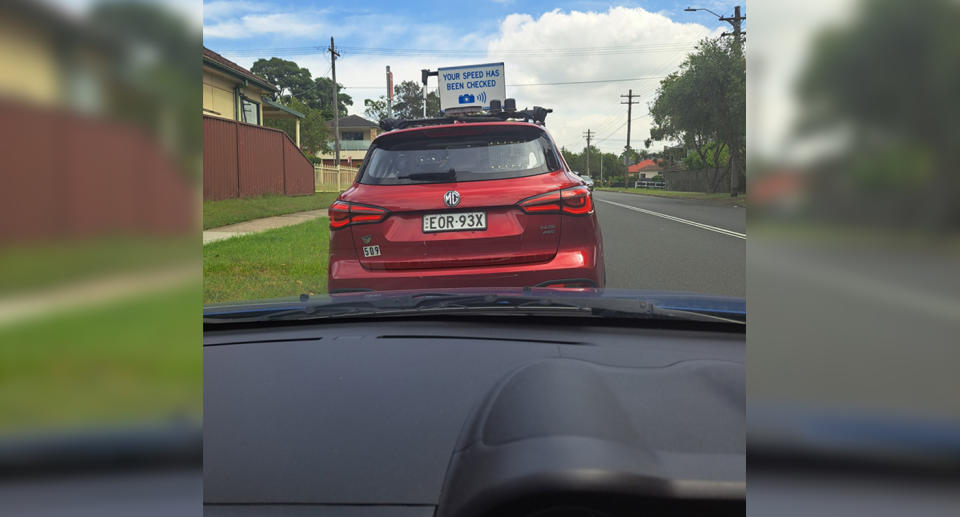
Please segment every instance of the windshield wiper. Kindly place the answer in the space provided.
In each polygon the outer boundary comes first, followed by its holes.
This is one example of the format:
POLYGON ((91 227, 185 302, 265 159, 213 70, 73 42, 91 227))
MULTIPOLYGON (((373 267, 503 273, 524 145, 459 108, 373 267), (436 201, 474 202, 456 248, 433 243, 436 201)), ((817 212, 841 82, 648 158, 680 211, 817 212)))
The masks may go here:
POLYGON ((456 180, 456 170, 451 167, 448 171, 427 172, 413 173, 397 176, 397 179, 413 180, 418 181, 425 181, 443 179, 456 180))
POLYGON ((707 312, 659 308, 653 303, 639 299, 623 298, 597 298, 579 299, 567 296, 551 296, 429 293, 422 295, 374 298, 310 305, 293 308, 266 309, 255 314, 245 313, 233 313, 205 314, 204 322, 224 322, 293 320, 302 319, 334 319, 364 317, 382 317, 436 314, 479 313, 496 313, 526 315, 552 315, 563 314, 583 317, 694 321, 745 324, 735 316, 719 315, 707 312))

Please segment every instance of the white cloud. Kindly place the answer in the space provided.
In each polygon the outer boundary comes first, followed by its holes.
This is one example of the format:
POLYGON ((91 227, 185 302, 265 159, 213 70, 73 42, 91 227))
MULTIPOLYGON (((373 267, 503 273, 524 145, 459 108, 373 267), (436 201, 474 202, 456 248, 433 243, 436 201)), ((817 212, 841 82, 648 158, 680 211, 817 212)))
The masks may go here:
POLYGON ((243 0, 218 0, 210 2, 204 2, 202 5, 204 20, 219 20, 243 14, 255 12, 264 12, 269 10, 269 5, 258 2, 243 0))
MULTIPOLYGON (((385 95, 385 66, 390 64, 395 83, 407 80, 420 81, 420 69, 504 60, 508 96, 516 98, 518 107, 545 106, 555 110, 547 119, 547 126, 560 145, 575 149, 584 147, 583 132, 590 128, 601 138, 610 137, 599 145, 604 151, 620 153, 625 145, 627 110, 620 97, 632 88, 641 103, 633 106, 632 146, 637 149, 648 135, 650 119, 644 115, 659 82, 657 78, 630 82, 551 86, 509 86, 520 84, 663 76, 676 69, 695 43, 707 35, 720 33, 698 24, 674 22, 665 16, 637 8, 614 7, 602 12, 552 11, 537 17, 526 14, 510 14, 489 32, 462 33, 450 25, 425 25, 398 18, 384 19, 377 31, 355 32, 365 37, 359 45, 374 47, 388 46, 387 42, 403 41, 402 48, 485 50, 487 54, 475 53, 438 56, 392 56, 353 54, 345 50, 337 63, 337 77, 355 103, 350 113, 363 115, 363 99, 385 95), (517 55, 521 51, 580 48, 615 47, 642 48, 642 52, 573 56, 540 52, 536 55, 517 55), (359 89, 354 86, 373 86, 377 89, 359 89)), ((318 77, 330 69, 329 55, 288 56, 318 77)), ((332 34, 339 39, 352 30, 344 23, 313 34, 332 34)), ((257 58, 238 58, 240 65, 249 66, 257 58)), ((430 88, 436 88, 436 79, 431 77, 430 88)))
POLYGON ((248 14, 235 18, 218 21, 204 25, 204 36, 209 37, 229 39, 240 39, 268 35, 278 35, 294 37, 308 37, 313 38, 320 34, 327 34, 334 28, 325 20, 325 13, 321 11, 306 13, 282 13, 248 14))
POLYGON ((585 146, 582 134, 589 128, 601 138, 610 137, 599 144, 602 150, 620 153, 626 142, 627 106, 621 104, 620 95, 631 89, 641 102, 633 107, 631 146, 637 149, 648 135, 650 119, 644 116, 660 79, 627 82, 578 85, 509 87, 518 83, 545 83, 662 76, 674 70, 696 42, 712 32, 699 24, 674 22, 665 16, 637 8, 613 7, 604 12, 551 11, 537 18, 524 14, 511 14, 501 22, 499 35, 488 45, 488 55, 492 57, 527 49, 626 48, 643 48, 639 53, 598 53, 580 56, 512 56, 508 54, 504 57, 508 96, 515 97, 519 106, 539 105, 555 109, 547 120, 547 126, 560 145, 575 149, 585 146))
MULTIPOLYGON (((625 145, 627 111, 619 96, 632 88, 641 103, 634 105, 631 144, 636 149, 648 135, 650 119, 644 115, 659 82, 657 78, 633 82, 548 86, 509 86, 519 84, 662 76, 675 70, 693 45, 705 36, 720 34, 701 25, 676 23, 664 16, 641 9, 616 7, 603 12, 552 11, 536 17, 525 14, 512 14, 502 19, 496 33, 487 35, 478 33, 459 35, 450 27, 416 25, 414 37, 404 44, 405 48, 470 49, 485 48, 487 55, 470 54, 436 57, 345 56, 337 62, 338 78, 356 102, 350 113, 363 114, 363 98, 375 98, 385 93, 385 86, 376 90, 350 89, 351 85, 385 85, 384 68, 390 64, 396 83, 406 80, 420 80, 420 69, 504 60, 508 96, 516 98, 519 107, 545 106, 555 110, 547 119, 547 126, 560 145, 575 149, 585 145, 582 133, 590 128, 601 138, 610 137, 599 145, 604 151, 620 153, 625 145), (642 47, 642 52, 584 56, 516 55, 520 51, 579 48, 585 47, 642 47)), ((329 68, 329 60, 321 55, 311 59, 295 58, 299 62, 318 74, 329 68)), ((430 87, 436 88, 435 79, 431 78, 430 87)))

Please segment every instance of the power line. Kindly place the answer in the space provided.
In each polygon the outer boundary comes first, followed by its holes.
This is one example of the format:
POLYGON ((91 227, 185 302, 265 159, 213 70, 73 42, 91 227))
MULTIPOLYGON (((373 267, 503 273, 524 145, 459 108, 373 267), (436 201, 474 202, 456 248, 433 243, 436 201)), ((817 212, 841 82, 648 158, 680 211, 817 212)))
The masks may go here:
MULTIPOLYGON (((665 75, 649 76, 634 78, 608 79, 581 81, 552 82, 548 83, 525 83, 507 84, 504 86, 513 87, 536 86, 553 86, 602 83, 629 82, 653 79, 663 79, 665 75)), ((381 89, 383 86, 368 86, 345 86, 345 88, 360 89, 381 89)))
MULTIPOLYGON (((599 140, 594 144, 598 145, 608 140, 618 131, 624 126, 627 125, 627 121, 624 121, 616 128, 612 131, 605 137, 599 140)), ((649 110, 646 114, 633 118, 632 121, 637 121, 645 117, 650 115, 649 110)), ((613 139, 619 141, 624 141, 624 139, 613 139)))
MULTIPOLYGON (((697 41, 689 41, 632 46, 626 45, 599 47, 576 47, 558 48, 490 50, 486 49, 430 49, 346 46, 337 47, 345 54, 362 55, 407 56, 427 55, 466 56, 484 55, 501 56, 566 56, 634 54, 669 52, 692 49, 697 45, 697 41)), ((221 50, 220 53, 236 56, 254 56, 267 54, 306 55, 326 53, 327 49, 319 45, 311 46, 260 48, 232 49, 221 50)))

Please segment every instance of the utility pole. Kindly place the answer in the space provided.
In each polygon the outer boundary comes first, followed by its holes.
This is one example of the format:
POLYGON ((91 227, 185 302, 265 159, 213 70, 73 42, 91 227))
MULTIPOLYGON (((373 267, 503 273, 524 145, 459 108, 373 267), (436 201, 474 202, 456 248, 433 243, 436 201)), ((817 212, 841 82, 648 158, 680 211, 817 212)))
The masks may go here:
POLYGON ((624 187, 627 188, 627 181, 629 174, 628 170, 630 158, 630 141, 632 120, 632 104, 639 104, 639 100, 634 101, 632 91, 630 88, 627 95, 621 95, 621 98, 627 98, 626 102, 621 101, 621 104, 626 104, 628 108, 627 133, 627 137, 624 156, 625 173, 624 180, 624 187))
MULTIPOLYGON (((733 29, 732 33, 723 32, 721 37, 733 35, 737 52, 742 52, 742 36, 746 33, 742 31, 742 22, 747 18, 741 14, 741 6, 735 6, 734 11, 734 16, 728 17, 722 16, 708 9, 700 8, 693 8, 689 7, 683 10, 688 12, 705 11, 715 16, 721 21, 729 23, 733 29)), ((731 197, 736 197, 738 193, 737 186, 737 180, 738 172, 737 161, 739 150, 735 150, 731 148, 730 151, 731 164, 730 169, 730 193, 731 197)))
MULTIPOLYGON (((742 34, 741 25, 746 16, 741 16, 741 6, 735 6, 734 13, 734 17, 725 19, 721 18, 721 20, 728 21, 732 26, 734 30, 733 35, 737 52, 742 52, 742 34)), ((730 174, 730 193, 731 197, 736 197, 738 193, 737 181, 739 176, 738 161, 738 150, 733 150, 730 154, 731 161, 730 174)))
POLYGON ((338 56, 339 58, 339 53, 335 51, 334 38, 332 35, 330 41, 330 46, 329 51, 331 55, 332 87, 332 98, 334 118, 334 132, 335 154, 336 166, 340 168, 340 144, 339 121, 338 85, 336 80, 335 61, 338 56))
POLYGON ((602 185, 603 179, 603 153, 601 150, 600 155, 600 160, 601 158, 600 167, 600 182, 602 185))
POLYGON ((387 95, 387 118, 392 118, 392 104, 394 95, 393 88, 393 75, 390 70, 390 66, 388 64, 386 67, 387 95))
POLYGON ((592 137, 592 133, 589 128, 584 135, 586 139, 587 144, 586 149, 586 172, 587 176, 590 176, 590 142, 592 137))

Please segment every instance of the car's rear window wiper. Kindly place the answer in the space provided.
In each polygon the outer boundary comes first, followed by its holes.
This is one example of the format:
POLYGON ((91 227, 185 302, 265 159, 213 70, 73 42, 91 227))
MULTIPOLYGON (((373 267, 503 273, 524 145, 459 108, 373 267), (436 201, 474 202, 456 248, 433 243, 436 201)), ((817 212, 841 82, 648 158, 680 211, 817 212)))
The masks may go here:
POLYGON ((440 179, 448 179, 452 180, 456 178, 456 170, 452 168, 446 171, 413 173, 397 176, 397 179, 413 180, 418 181, 426 181, 440 179))

